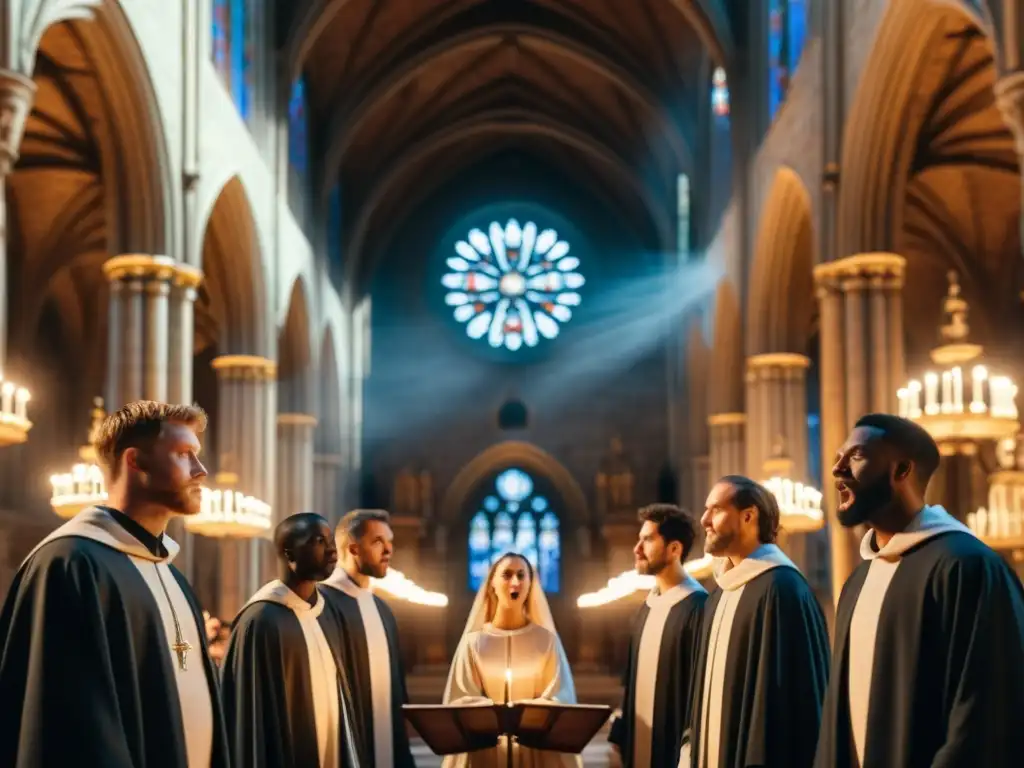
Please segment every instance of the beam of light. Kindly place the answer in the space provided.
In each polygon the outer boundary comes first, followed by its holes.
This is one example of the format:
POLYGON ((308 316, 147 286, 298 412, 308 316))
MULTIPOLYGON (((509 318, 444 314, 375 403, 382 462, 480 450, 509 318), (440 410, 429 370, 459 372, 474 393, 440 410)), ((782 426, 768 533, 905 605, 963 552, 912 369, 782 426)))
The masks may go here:
MULTIPOLYGON (((639 590, 647 591, 653 588, 655 584, 655 577, 651 575, 641 575, 634 570, 630 570, 610 579, 605 586, 595 592, 582 594, 577 600, 577 606, 581 608, 589 608, 602 606, 629 596, 639 590)), ((684 563, 684 568, 693 578, 702 579, 711 574, 714 557, 706 554, 701 557, 684 563)))
POLYGON ((448 599, 446 595, 425 590, 398 570, 389 567, 386 576, 382 579, 371 578, 371 584, 374 589, 380 589, 397 598, 416 604, 435 607, 444 607, 448 605, 448 599))

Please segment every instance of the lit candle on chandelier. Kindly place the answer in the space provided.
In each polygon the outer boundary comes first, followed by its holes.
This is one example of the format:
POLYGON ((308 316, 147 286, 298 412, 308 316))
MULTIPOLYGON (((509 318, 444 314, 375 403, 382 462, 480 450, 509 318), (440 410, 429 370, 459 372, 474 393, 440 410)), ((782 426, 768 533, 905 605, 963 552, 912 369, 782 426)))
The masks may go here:
POLYGON ((505 701, 508 706, 512 706, 512 670, 507 665, 505 673, 505 701))
POLYGON ((987 377, 987 371, 983 366, 977 365, 972 370, 972 401, 970 405, 970 411, 973 413, 984 413, 987 408, 983 399, 983 383, 987 377))

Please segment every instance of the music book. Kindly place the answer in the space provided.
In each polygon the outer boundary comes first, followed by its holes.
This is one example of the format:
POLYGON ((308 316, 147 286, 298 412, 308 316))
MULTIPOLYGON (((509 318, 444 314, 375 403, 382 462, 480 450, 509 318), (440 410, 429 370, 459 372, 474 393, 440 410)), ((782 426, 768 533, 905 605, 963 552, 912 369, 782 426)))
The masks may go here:
POLYGON ((407 719, 435 754, 444 755, 468 753, 497 746, 501 736, 512 736, 524 747, 540 750, 580 754, 612 714, 607 705, 569 704, 537 700, 508 704, 482 702, 448 705, 404 705, 403 710, 407 719))

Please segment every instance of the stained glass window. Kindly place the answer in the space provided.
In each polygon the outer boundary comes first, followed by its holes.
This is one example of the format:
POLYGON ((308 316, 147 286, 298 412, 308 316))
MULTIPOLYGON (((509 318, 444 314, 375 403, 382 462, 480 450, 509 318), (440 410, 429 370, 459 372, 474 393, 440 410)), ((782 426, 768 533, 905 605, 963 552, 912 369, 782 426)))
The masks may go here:
POLYGON ((255 73, 252 65, 256 40, 251 28, 251 20, 246 0, 213 0, 212 13, 212 57, 216 68, 232 97, 241 116, 246 120, 250 116, 254 77, 255 73))
POLYGON ((716 120, 728 120, 730 113, 730 97, 726 73, 723 67, 717 67, 714 71, 712 79, 712 87, 711 94, 712 110, 716 120))
POLYGON ((305 176, 307 169, 308 141, 307 108, 305 82, 304 77, 299 77, 292 86, 288 109, 289 162, 298 173, 305 176))
POLYGON ((504 471, 497 478, 491 493, 486 496, 470 522, 469 537, 469 588, 475 592, 486 578, 491 565, 506 551, 516 551, 524 555, 534 567, 543 589, 548 593, 557 593, 560 588, 560 541, 559 518, 551 508, 546 497, 536 493, 533 479, 523 470, 513 468, 504 471))
POLYGON ((807 10, 808 0, 771 0, 769 19, 768 49, 769 55, 769 115, 773 117, 784 100, 792 76, 796 69, 802 55, 807 33, 807 10))
POLYGON ((441 283, 447 290, 444 302, 454 308, 454 319, 466 325, 466 334, 473 339, 486 338, 490 346, 515 351, 524 346, 535 347, 541 339, 554 339, 559 334, 560 326, 572 319, 572 309, 581 303, 580 289, 586 281, 577 270, 581 260, 569 254, 570 245, 551 228, 541 230, 532 220, 523 226, 513 218, 503 226, 495 220, 490 224, 487 233, 476 227, 455 244, 456 255, 446 259, 450 272, 442 277, 441 283))
POLYGON ((213 0, 212 15, 212 56, 215 67, 224 82, 229 85, 231 80, 231 47, 230 43, 231 33, 231 17, 230 10, 231 0, 213 0))

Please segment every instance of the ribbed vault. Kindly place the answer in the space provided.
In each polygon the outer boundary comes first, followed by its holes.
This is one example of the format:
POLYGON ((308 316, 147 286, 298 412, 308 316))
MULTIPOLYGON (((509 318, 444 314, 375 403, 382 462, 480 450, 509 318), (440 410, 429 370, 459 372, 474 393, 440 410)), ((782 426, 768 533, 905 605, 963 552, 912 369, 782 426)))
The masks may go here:
POLYGON ((696 99, 707 97, 708 57, 724 62, 729 38, 716 4, 692 0, 636 0, 628 6, 612 0, 524 0, 517 2, 458 0, 412 3, 395 0, 316 0, 296 6, 286 50, 294 73, 305 76, 313 125, 323 126, 315 142, 323 158, 317 189, 322 206, 336 183, 342 184, 346 206, 346 274, 357 280, 370 272, 364 256, 374 250, 369 246, 454 175, 501 152, 519 151, 564 169, 579 186, 602 197, 644 232, 654 248, 671 247, 675 185, 678 172, 690 171, 695 140, 696 99))

